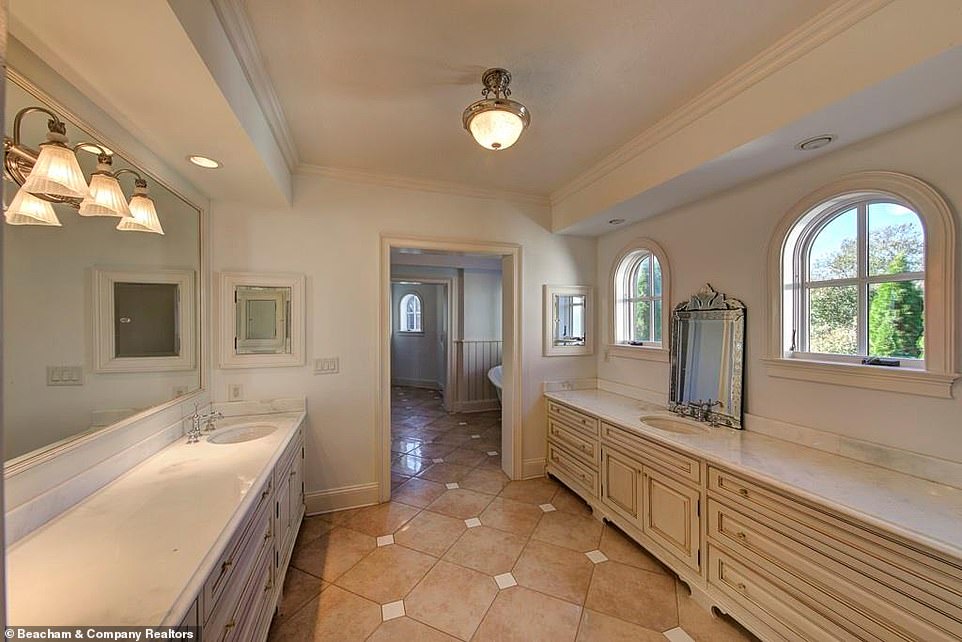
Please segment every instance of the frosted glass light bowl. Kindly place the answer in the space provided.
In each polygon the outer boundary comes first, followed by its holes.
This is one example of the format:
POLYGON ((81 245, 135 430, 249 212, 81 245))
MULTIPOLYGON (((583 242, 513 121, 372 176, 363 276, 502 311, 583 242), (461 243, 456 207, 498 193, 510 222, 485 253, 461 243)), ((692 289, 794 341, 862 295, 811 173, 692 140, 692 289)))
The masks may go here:
POLYGON ((226 444, 234 444, 248 442, 268 436, 277 430, 276 426, 269 424, 247 424, 223 429, 208 437, 208 442, 221 445, 226 444))

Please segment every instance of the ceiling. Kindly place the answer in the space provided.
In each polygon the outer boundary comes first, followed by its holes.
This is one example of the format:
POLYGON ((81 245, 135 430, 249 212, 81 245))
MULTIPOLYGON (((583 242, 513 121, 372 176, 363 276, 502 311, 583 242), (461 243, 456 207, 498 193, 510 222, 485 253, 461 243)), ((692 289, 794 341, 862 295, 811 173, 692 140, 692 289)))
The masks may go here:
POLYGON ((246 0, 246 17, 270 85, 275 92, 301 164, 452 182, 479 187, 547 195, 830 4, 832 0, 595 0, 459 0, 455 2, 420 0, 364 2, 288 0, 280 11, 276 0, 246 0), (503 66, 512 72, 514 97, 532 110, 532 124, 516 147, 493 153, 475 144, 461 126, 461 111, 480 96, 480 73, 489 66, 503 66))

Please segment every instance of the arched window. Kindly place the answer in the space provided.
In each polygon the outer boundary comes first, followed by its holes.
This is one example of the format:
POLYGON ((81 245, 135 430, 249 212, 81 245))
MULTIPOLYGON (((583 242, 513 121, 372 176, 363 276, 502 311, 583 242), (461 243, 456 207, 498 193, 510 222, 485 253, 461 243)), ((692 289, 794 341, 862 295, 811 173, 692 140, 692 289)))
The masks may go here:
POLYGON ((414 293, 408 293, 401 298, 399 308, 399 331, 417 333, 423 332, 422 323, 422 302, 420 297, 414 293))
POLYGON ((612 344, 623 346, 661 348, 665 340, 668 314, 666 268, 660 248, 649 240, 635 241, 619 256, 613 274, 612 344))
POLYGON ((773 273, 773 353, 769 363, 771 375, 939 396, 950 393, 954 372, 954 228, 949 207, 933 188, 911 177, 889 172, 863 172, 838 181, 803 199, 779 225, 770 252, 770 268, 773 273))

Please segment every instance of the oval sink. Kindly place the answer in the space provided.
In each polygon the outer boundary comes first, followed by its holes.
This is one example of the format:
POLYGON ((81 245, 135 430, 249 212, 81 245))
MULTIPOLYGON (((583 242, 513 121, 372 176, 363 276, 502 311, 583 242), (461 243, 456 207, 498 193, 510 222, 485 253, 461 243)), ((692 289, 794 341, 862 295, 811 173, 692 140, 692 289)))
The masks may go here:
POLYGON ((248 424, 224 429, 208 437, 208 442, 216 444, 233 444, 246 442, 262 438, 274 432, 278 427, 268 424, 248 424))
POLYGON ((663 415, 647 415, 641 417, 641 421, 650 427, 669 432, 684 434, 694 434, 707 433, 709 429, 708 425, 685 419, 663 415))

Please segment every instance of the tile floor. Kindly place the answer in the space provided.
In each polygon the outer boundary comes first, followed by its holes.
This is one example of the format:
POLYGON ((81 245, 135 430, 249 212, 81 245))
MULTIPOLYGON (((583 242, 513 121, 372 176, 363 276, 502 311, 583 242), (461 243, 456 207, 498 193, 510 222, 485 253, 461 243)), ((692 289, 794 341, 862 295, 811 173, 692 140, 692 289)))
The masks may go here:
POLYGON ((686 587, 666 568, 613 527, 596 520, 581 500, 549 478, 510 483, 501 471, 495 442, 499 419, 494 414, 446 415, 430 391, 395 389, 395 487, 392 502, 304 519, 284 586, 284 595, 271 629, 270 642, 334 641, 557 640, 705 641, 722 642, 755 639, 728 619, 713 617, 690 600, 686 587))

